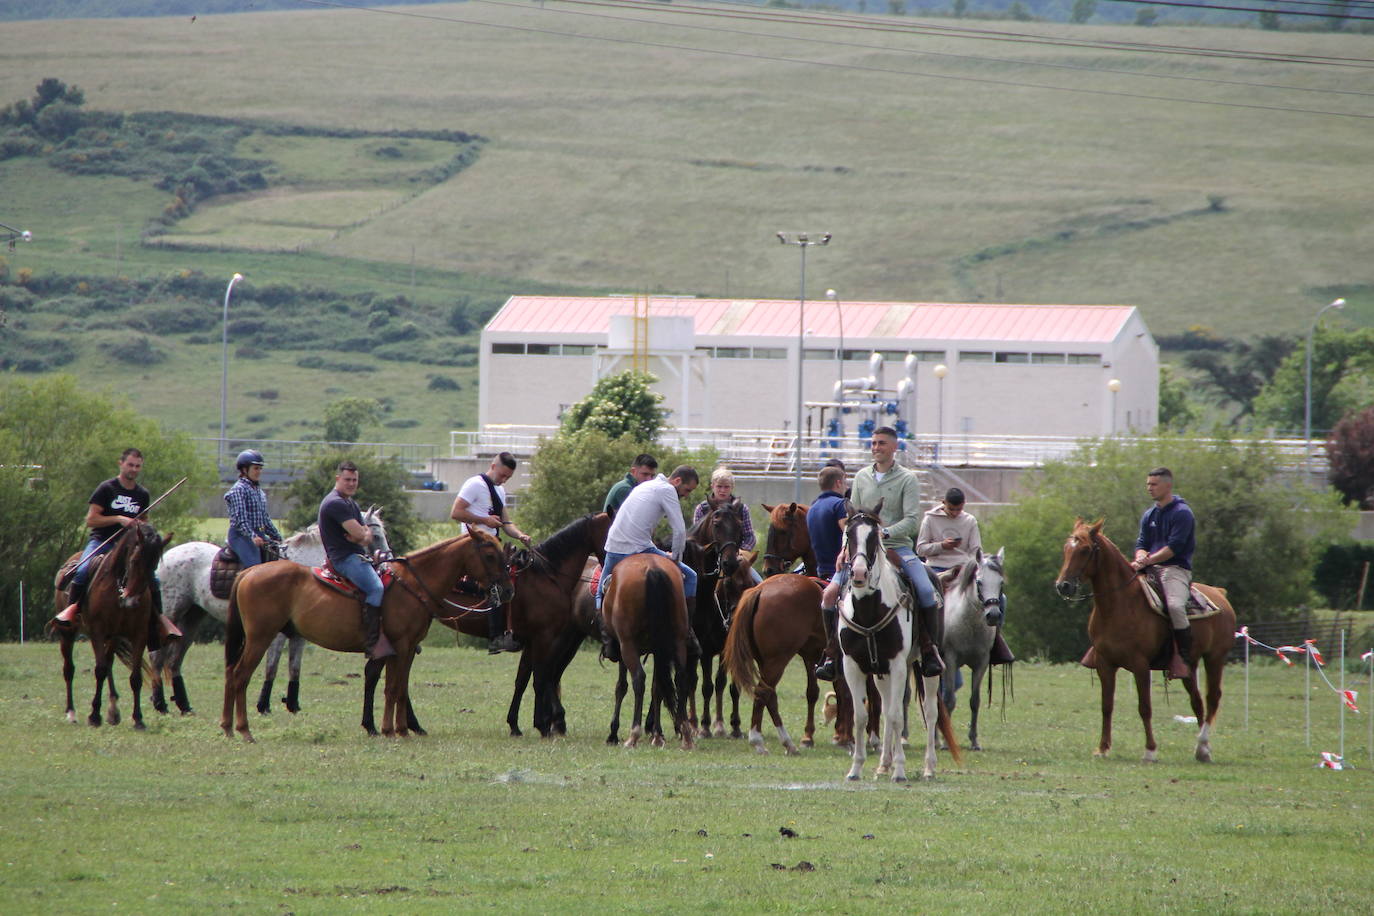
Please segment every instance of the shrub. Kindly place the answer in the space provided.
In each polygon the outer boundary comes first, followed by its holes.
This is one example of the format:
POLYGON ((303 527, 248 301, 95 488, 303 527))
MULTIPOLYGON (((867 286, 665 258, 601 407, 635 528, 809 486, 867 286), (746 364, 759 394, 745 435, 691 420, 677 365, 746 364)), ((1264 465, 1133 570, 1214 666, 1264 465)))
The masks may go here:
POLYGON ((460 382, 449 377, 430 373, 427 388, 432 391, 456 391, 461 390, 462 386, 460 382))
POLYGON ((140 335, 135 337, 127 338, 118 341, 107 348, 106 352, 120 361, 143 365, 155 364, 164 361, 167 357, 164 351, 156 347, 148 337, 140 335))

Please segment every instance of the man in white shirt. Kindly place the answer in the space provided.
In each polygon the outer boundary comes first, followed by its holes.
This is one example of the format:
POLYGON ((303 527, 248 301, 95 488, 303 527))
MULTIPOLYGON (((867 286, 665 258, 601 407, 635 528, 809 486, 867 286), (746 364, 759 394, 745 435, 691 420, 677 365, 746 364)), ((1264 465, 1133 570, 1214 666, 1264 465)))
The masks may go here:
MULTIPOLYGON (((450 515, 457 523, 481 527, 497 538, 502 531, 528 548, 532 539, 509 520, 506 492, 503 485, 511 478, 517 466, 516 458, 508 452, 501 452, 492 460, 487 473, 475 475, 464 482, 455 499, 450 515)), ((496 610, 488 611, 489 623, 489 654, 497 654, 503 651, 516 652, 522 648, 509 627, 507 616, 496 610)))
POLYGON ((596 596, 597 622, 603 632, 603 650, 610 661, 618 661, 618 655, 600 618, 600 612, 607 584, 615 565, 628 556, 638 553, 655 553, 676 561, 683 577, 684 592, 690 611, 696 591, 696 573, 680 559, 686 540, 686 530, 680 500, 688 498, 698 485, 700 476, 691 466, 683 465, 675 469, 669 477, 659 476, 634 486, 615 515, 605 543, 605 558, 596 596), (654 546, 652 536, 658 522, 666 517, 671 533, 671 555, 654 546))

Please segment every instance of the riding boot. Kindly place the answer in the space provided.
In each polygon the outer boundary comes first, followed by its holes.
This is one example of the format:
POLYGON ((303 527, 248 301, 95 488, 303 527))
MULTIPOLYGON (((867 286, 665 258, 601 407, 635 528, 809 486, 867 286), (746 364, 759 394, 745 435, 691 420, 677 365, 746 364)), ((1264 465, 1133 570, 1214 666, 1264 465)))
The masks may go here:
POLYGON ((990 664, 997 665, 1014 663, 1015 657, 1004 640, 1001 627, 996 629, 994 642, 990 650, 990 664))
POLYGON ((826 637, 826 646, 822 660, 815 669, 814 675, 818 680, 835 681, 837 676, 836 667, 836 656, 838 652, 836 641, 837 619, 838 613, 835 607, 822 607, 822 612, 826 637))
POLYGON ((159 608, 149 622, 148 644, 155 649, 165 648, 171 640, 182 638, 183 633, 166 615, 161 613, 159 608))
POLYGON ((394 649, 385 635, 382 631, 382 609, 378 606, 364 604, 363 610, 364 646, 367 657, 371 660, 378 660, 395 655, 394 649))
POLYGON ((506 621, 505 606, 488 611, 489 633, 489 643, 488 652, 493 655, 505 652, 518 652, 522 648, 510 630, 505 627, 506 621))
POLYGON ((943 673, 944 666, 931 634, 937 631, 939 610, 937 605, 918 607, 918 644, 921 656, 920 671, 924 677, 935 677, 943 673))
POLYGON ((274 684, 274 678, 265 678, 262 685, 256 706, 258 712, 265 715, 270 713, 271 695, 274 684))
POLYGON ((288 681, 287 693, 283 700, 284 705, 288 712, 295 714, 300 711, 299 696, 299 691, 300 683, 298 679, 292 679, 288 681))
POLYGON ((1192 641, 1191 627, 1185 627, 1173 630, 1173 639, 1175 651, 1171 658, 1167 672, 1170 678, 1186 678, 1192 675, 1192 668, 1190 660, 1192 641))
POLYGON ((63 630, 75 630, 81 602, 86 588, 85 583, 80 583, 73 581, 68 591, 69 605, 55 616, 52 623, 54 627, 63 630))

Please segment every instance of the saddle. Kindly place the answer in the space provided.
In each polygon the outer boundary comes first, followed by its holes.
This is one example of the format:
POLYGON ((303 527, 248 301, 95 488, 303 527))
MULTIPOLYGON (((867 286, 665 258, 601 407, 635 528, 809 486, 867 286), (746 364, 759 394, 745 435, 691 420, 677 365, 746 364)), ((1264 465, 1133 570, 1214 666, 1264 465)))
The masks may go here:
POLYGON ((218 599, 225 600, 229 598, 233 582, 242 567, 236 553, 230 548, 226 546, 213 556, 210 572, 210 591, 212 596, 218 599))
MULTIPOLYGON (((1219 613, 1221 609, 1197 588, 1195 584, 1190 584, 1189 598, 1185 608, 1185 613, 1189 620, 1204 619, 1219 613)), ((1146 575, 1141 577, 1143 589, 1148 605, 1153 613, 1167 618, 1168 614, 1159 578, 1155 575, 1146 575)))
MULTIPOLYGON (((904 563, 901 557, 894 548, 885 548, 887 559, 898 572, 898 576, 903 592, 911 601, 910 607, 915 608, 918 603, 918 597, 912 584, 906 575, 904 563)), ((937 610, 942 610, 944 603, 943 593, 944 589, 939 574, 934 573, 923 561, 920 566, 932 583, 937 610)))
MULTIPOLYGON (((321 567, 310 567, 316 580, 327 587, 346 596, 362 601, 364 597, 363 591, 328 565, 321 567)), ((389 587, 394 577, 393 573, 389 565, 383 565, 377 570, 384 589, 389 587)))

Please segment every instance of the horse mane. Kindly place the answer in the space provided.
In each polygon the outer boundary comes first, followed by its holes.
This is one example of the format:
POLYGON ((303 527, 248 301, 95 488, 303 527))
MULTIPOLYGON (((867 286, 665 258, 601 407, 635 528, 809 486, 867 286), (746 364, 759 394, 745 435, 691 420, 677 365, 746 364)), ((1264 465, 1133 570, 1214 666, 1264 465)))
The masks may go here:
POLYGON ((962 590, 967 590, 973 583, 977 575, 979 564, 975 556, 963 563, 960 567, 954 582, 949 588, 958 588, 962 590))
POLYGON ((537 545, 533 554, 534 568, 539 571, 551 575, 556 574, 556 567, 574 551, 583 546, 587 539, 587 531, 596 513, 590 513, 573 521, 537 545))
POLYGON ((1089 539, 1101 549, 1104 555, 1114 557, 1117 565, 1126 569, 1131 577, 1136 575, 1136 571, 1130 567, 1130 562, 1112 540, 1106 536, 1100 524, 1096 525, 1090 525, 1084 521, 1083 526, 1088 529, 1089 539))

